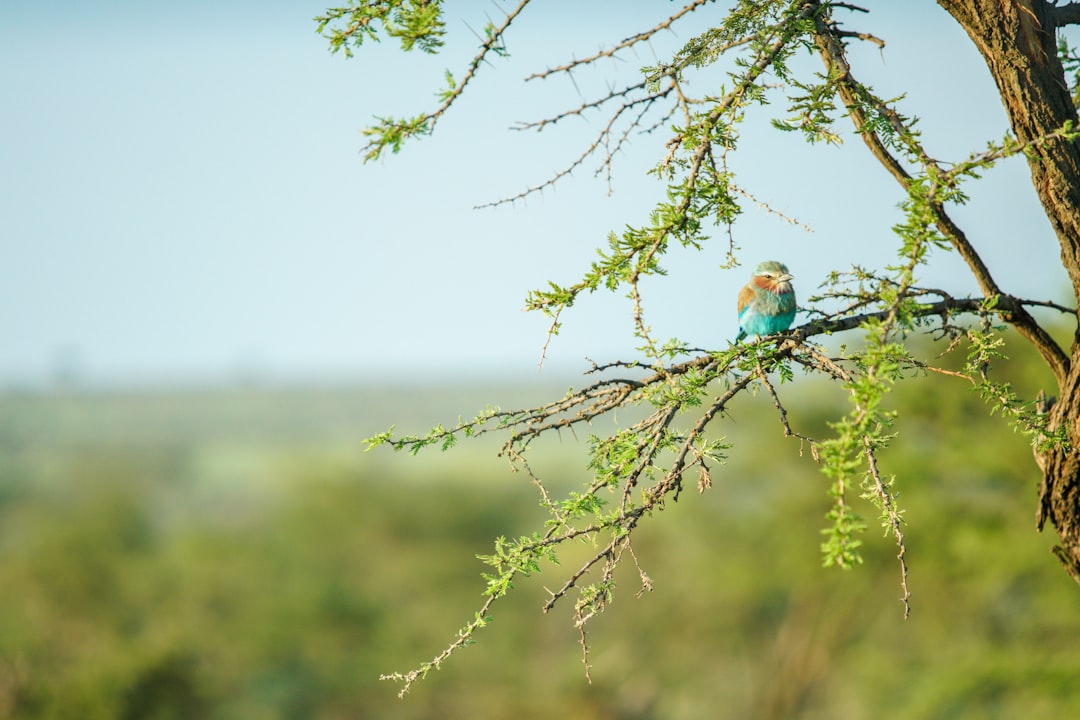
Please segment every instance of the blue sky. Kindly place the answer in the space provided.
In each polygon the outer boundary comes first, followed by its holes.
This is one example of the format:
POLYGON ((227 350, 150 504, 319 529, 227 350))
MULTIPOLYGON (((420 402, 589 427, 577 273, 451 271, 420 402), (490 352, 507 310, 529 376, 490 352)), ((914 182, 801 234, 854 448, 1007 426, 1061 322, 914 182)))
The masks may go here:
MULTIPOLYGON (((570 107, 678 46, 728 3, 700 11, 673 34, 575 79, 522 84, 523 76, 622 39, 666 16, 675 6, 665 2, 539 2, 527 9, 508 35, 510 59, 483 67, 469 91, 430 137, 376 163, 361 164, 361 129, 374 114, 413 114, 430 108, 446 68, 460 72, 476 44, 474 32, 511 5, 499 2, 451 4, 449 45, 441 56, 403 56, 392 42, 360 50, 352 61, 329 54, 311 19, 326 7, 322 2, 92 2, 9 0, 0 5, 0 138, 0 386, 40 386, 62 370, 108 384, 218 381, 240 376, 271 380, 533 378, 548 321, 521 309, 526 292, 551 280, 568 283, 580 276, 609 231, 642 222, 661 188, 643 172, 663 153, 661 136, 638 136, 617 166, 613 193, 587 169, 540 197, 491 211, 472 208, 537 183, 575 158, 603 120, 598 114, 537 135, 507 128, 570 107)), ((724 236, 702 253, 676 253, 667 264, 670 277, 647 285, 646 317, 659 337, 675 336, 701 346, 723 346, 736 332, 734 296, 757 260, 777 258, 791 266, 800 296, 810 295, 830 269, 891 261, 898 189, 853 138, 840 147, 805 148, 798 138, 766 129, 768 110, 752 116, 734 167, 741 185, 812 228, 808 233, 750 207, 734 227, 744 267, 723 272, 724 236)), ((859 75, 888 97, 910 91, 902 107, 920 118, 930 152, 942 160, 960 159, 1006 132, 1004 116, 983 62, 961 30, 934 4, 868 0, 847 25, 885 38, 884 52, 869 44, 853 49, 859 75)), ((1023 163, 1010 160, 970 187, 973 202, 955 212, 1007 290, 1041 299, 1059 298, 1066 285, 1053 235, 1039 209, 1023 163)), ((628 357, 634 344, 627 300, 600 294, 574 306, 550 349, 546 373, 579 372, 588 358, 628 357)), ((974 288, 957 257, 944 254, 922 282, 964 292, 974 288)))

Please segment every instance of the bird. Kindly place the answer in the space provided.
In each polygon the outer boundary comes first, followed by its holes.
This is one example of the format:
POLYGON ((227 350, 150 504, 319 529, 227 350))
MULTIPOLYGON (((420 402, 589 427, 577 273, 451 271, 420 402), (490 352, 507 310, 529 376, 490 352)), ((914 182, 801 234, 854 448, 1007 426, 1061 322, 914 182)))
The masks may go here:
POLYGON ((792 325, 796 312, 796 300, 794 290, 790 282, 793 278, 785 264, 775 261, 764 261, 756 267, 750 280, 740 291, 738 297, 738 312, 739 332, 736 338, 736 343, 750 335, 762 336, 785 331, 792 325))

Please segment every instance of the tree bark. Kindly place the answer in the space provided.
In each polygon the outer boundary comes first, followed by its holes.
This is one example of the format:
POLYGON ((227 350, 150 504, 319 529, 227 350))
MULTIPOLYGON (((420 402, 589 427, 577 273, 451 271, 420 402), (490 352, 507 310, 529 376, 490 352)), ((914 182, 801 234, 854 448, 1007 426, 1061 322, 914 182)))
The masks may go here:
MULTIPOLYGON (((1078 119, 1057 51, 1056 31, 1058 16, 1054 7, 1043 0, 937 0, 944 9, 965 29, 987 63, 1018 141, 1027 142, 1049 135, 1071 122, 1075 127, 1078 119)), ((1066 373, 1058 376, 1058 399, 1049 410, 1049 429, 1066 428, 1070 442, 1068 447, 1058 447, 1036 455, 1044 475, 1036 519, 1040 531, 1048 518, 1057 529, 1062 545, 1053 550, 1072 577, 1080 584, 1080 452, 1080 331, 1075 334, 1066 373)), ((1080 304, 1080 145, 1057 137, 1034 147, 1028 159, 1033 185, 1060 243, 1062 262, 1080 304)))

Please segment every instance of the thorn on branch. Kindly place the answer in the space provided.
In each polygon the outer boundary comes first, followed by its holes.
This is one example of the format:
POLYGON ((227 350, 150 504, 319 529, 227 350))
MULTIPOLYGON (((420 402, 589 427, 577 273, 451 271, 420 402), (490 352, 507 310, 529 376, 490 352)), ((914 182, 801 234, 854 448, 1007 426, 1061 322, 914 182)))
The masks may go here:
POLYGON ((661 31, 670 28, 674 22, 712 0, 694 0, 692 2, 657 25, 652 28, 629 37, 609 48, 600 51, 591 56, 579 60, 575 59, 563 65, 532 74, 525 78, 526 82, 537 79, 545 79, 557 73, 568 73, 581 66, 593 64, 604 57, 613 57, 621 51, 649 39, 661 31))
POLYGON ((837 8, 841 8, 849 10, 854 12, 869 13, 868 9, 858 6, 844 2, 835 2, 830 6, 837 8))
POLYGON ((849 31, 837 29, 833 32, 839 37, 846 38, 855 38, 860 40, 872 42, 883 50, 886 44, 885 41, 869 33, 849 31))

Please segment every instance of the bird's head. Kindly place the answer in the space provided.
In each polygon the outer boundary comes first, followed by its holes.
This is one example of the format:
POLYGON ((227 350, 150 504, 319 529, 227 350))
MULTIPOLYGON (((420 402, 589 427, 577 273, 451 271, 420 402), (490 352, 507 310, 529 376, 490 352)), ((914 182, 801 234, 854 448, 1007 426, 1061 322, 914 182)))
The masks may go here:
POLYGON ((775 261, 766 261, 759 264, 755 269, 752 281, 760 288, 779 294, 793 291, 790 282, 793 278, 785 264, 775 261))

